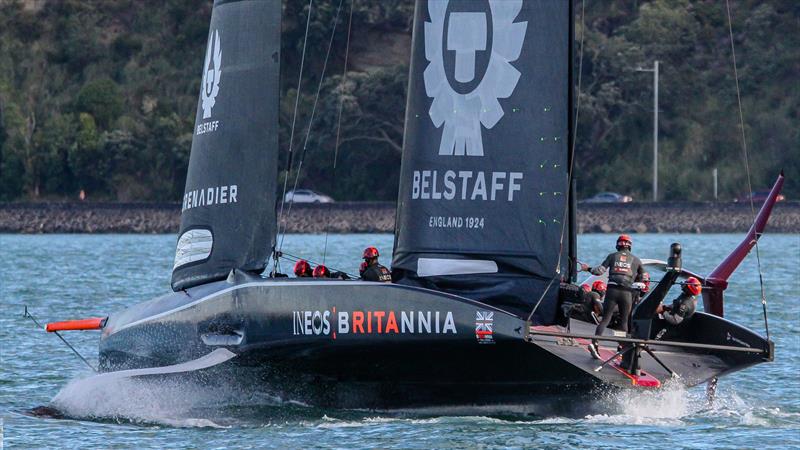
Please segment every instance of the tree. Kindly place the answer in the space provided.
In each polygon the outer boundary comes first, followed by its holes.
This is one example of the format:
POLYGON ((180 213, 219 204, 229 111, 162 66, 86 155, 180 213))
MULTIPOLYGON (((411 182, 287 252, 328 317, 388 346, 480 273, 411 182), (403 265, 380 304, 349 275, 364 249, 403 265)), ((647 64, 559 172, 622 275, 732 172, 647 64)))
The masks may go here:
POLYGON ((78 117, 77 132, 69 152, 69 164, 76 178, 79 189, 96 192, 104 190, 110 174, 112 156, 103 152, 103 148, 100 144, 100 135, 93 116, 87 113, 80 113, 78 117))
POLYGON ((88 113, 99 126, 103 129, 108 129, 119 116, 121 114, 123 106, 123 100, 118 87, 116 83, 109 79, 99 79, 88 83, 82 87, 77 96, 75 106, 76 110, 80 113, 88 113))

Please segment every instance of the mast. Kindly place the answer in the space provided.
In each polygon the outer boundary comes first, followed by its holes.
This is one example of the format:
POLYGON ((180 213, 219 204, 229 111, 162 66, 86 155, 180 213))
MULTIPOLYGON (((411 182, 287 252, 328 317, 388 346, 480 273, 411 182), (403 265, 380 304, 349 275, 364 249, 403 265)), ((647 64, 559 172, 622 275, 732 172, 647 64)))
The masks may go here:
MULTIPOLYGON (((574 174, 574 155, 577 122, 575 122, 574 73, 574 37, 575 33, 573 0, 569 0, 569 60, 568 83, 568 109, 569 113, 568 126, 568 155, 569 199, 567 223, 568 229, 568 264, 567 277, 570 282, 577 282, 577 184, 574 174)), ((580 32, 585 33, 585 29, 580 32)))
POLYGON ((398 283, 423 286, 481 300, 527 316, 540 297, 544 299, 533 320, 542 324, 554 319, 558 283, 567 262, 562 253, 571 241, 563 235, 570 228, 564 223, 569 202, 568 159, 570 136, 570 51, 571 9, 569 2, 506 0, 418 0, 416 4, 397 218, 393 274, 398 283))
POLYGON ((233 268, 258 274, 264 270, 269 252, 273 246, 276 228, 275 202, 277 175, 281 3, 275 0, 214 0, 208 39, 204 43, 206 49, 185 191, 182 203, 181 224, 172 276, 172 289, 178 290, 225 278, 233 268))

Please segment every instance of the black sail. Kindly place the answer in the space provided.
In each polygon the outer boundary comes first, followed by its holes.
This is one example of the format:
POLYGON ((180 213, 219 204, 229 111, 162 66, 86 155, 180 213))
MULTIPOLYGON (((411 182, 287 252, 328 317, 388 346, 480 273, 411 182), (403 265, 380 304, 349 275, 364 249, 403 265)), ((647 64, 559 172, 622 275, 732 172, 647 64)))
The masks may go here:
POLYGON ((276 0, 215 0, 213 8, 202 73, 202 84, 197 110, 174 267, 172 275, 172 289, 177 290, 224 278, 234 268, 259 273, 263 271, 274 240, 276 227, 275 204, 278 140, 279 66, 281 2, 276 0))
POLYGON ((568 152, 571 92, 571 9, 569 1, 537 0, 470 0, 454 1, 418 0, 416 4, 393 268, 397 282, 425 286, 478 299, 526 315, 544 294, 535 316, 538 322, 553 321, 560 277, 566 274, 570 227, 565 226, 568 190, 568 152))

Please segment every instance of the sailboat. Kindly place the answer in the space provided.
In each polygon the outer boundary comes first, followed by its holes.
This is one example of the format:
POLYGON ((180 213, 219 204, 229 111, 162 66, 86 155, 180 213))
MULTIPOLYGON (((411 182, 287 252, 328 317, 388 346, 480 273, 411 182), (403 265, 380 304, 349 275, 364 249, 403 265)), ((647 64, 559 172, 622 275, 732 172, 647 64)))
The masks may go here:
POLYGON ((649 270, 661 272, 661 280, 633 312, 631 336, 620 336, 610 330, 601 338, 602 362, 592 358, 586 348, 595 325, 564 316, 561 307, 577 281, 575 184, 571 177, 573 129, 573 2, 505 0, 416 1, 391 283, 281 277, 265 270, 276 247, 278 124, 281 4, 277 1, 214 1, 171 284, 173 292, 96 320, 49 324, 50 330, 99 328, 100 372, 132 377, 203 373, 219 382, 247 378, 250 387, 263 386, 299 402, 345 408, 395 408, 446 405, 485 405, 533 403, 549 392, 586 394, 598 387, 656 389, 672 378, 690 387, 774 358, 773 342, 723 317, 723 293, 729 276, 760 237, 783 181, 781 176, 744 242, 706 278, 682 268, 679 244, 663 251, 668 261, 649 261, 649 270), (690 274, 703 280, 705 309, 681 327, 669 327, 654 311, 673 287, 690 274), (615 352, 619 343, 631 349, 630 363, 624 368, 615 352))

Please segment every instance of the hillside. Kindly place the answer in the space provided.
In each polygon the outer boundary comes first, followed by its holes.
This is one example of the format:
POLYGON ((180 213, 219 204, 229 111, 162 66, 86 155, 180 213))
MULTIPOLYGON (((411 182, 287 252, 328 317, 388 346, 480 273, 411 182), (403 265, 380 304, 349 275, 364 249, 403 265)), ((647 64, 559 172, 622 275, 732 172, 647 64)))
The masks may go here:
MULTIPOLYGON (((0 0, 0 169, 0 200, 73 198, 83 189, 90 199, 120 201, 175 201, 183 191, 212 1, 166 0, 146 9, 136 0, 0 0)), ((665 200, 708 200, 712 198, 711 170, 718 167, 721 199, 734 197, 747 188, 724 2, 709 0, 587 2, 583 27, 577 2, 577 41, 585 29, 577 150, 577 176, 582 196, 604 189, 628 193, 641 200, 650 196, 652 153, 652 76, 634 70, 657 59, 661 62, 660 129, 661 194, 665 200)), ((300 184, 348 200, 392 200, 396 198, 403 125, 413 4, 411 0, 355 1, 347 82, 342 83, 349 2, 345 0, 336 35, 333 60, 328 67, 300 184), (339 96, 344 96, 341 143, 336 171, 332 170, 339 96)), ((768 186, 782 167, 787 173, 786 196, 800 197, 800 92, 796 88, 800 62, 800 2, 741 0, 732 3, 733 27, 754 189, 768 186)), ((286 156, 308 3, 285 0, 282 37, 281 159, 286 156)), ((302 142, 339 1, 333 0, 314 1, 295 143, 302 142)))

